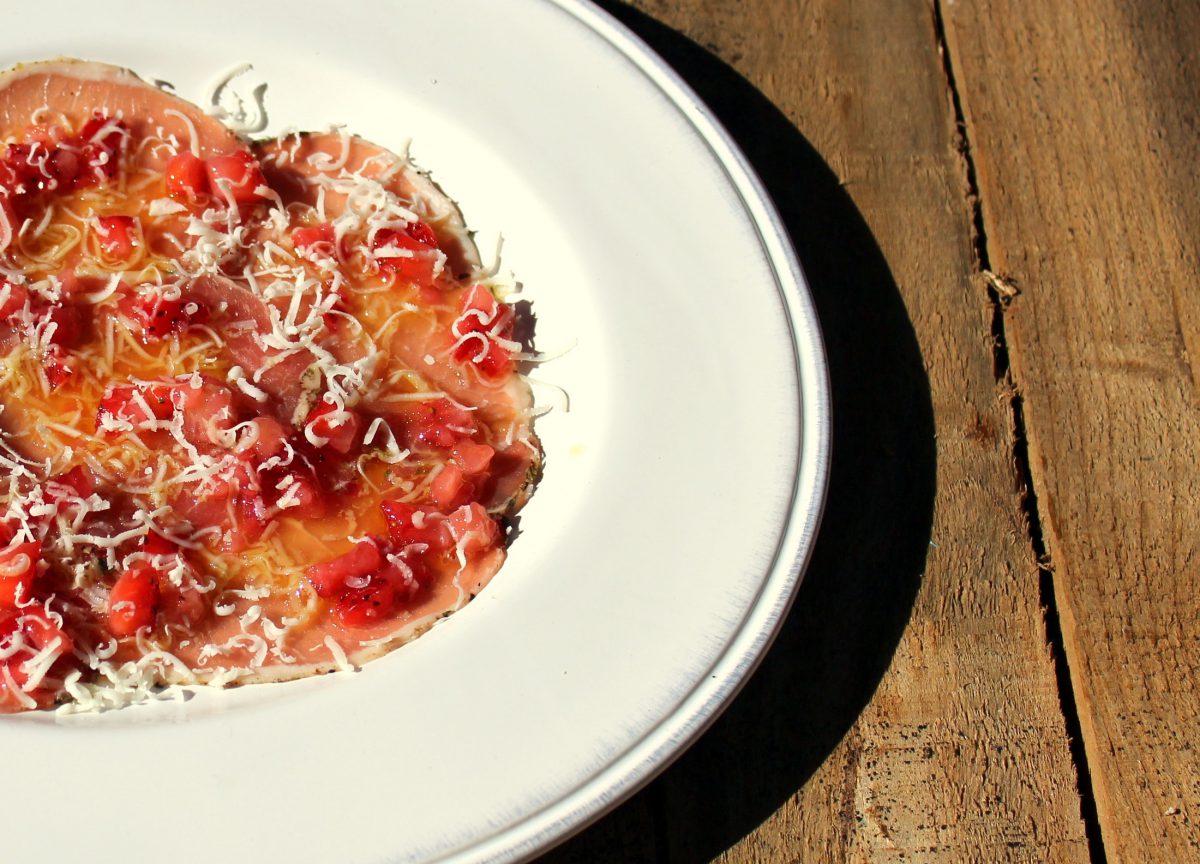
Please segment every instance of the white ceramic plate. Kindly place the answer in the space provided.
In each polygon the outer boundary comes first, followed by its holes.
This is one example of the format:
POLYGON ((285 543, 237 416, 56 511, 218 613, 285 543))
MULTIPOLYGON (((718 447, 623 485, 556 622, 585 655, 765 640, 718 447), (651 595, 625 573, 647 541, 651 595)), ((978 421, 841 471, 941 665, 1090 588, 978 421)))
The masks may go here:
POLYGON ((570 391, 571 412, 556 411, 537 424, 547 453, 545 479, 526 510, 507 566, 477 601, 420 640, 354 674, 198 696, 185 703, 142 706, 96 717, 21 716, 0 721, 0 762, 8 779, 2 847, 4 860, 339 862, 515 860, 541 850, 633 792, 702 731, 750 673, 784 616, 814 539, 828 466, 829 412, 823 353, 810 299, 777 217, 742 159, 697 99, 646 48, 606 16, 575 0, 446 0, 384 4, 291 1, 282 15, 263 3, 164 4, 113 0, 56 7, 53 23, 36 3, 5 10, 2 63, 64 55, 114 62, 172 83, 183 96, 200 100, 213 76, 245 60, 266 83, 271 130, 340 124, 393 148, 412 136, 414 154, 456 198, 484 239, 504 232, 504 257, 534 302, 539 349, 578 346, 537 373, 570 391))

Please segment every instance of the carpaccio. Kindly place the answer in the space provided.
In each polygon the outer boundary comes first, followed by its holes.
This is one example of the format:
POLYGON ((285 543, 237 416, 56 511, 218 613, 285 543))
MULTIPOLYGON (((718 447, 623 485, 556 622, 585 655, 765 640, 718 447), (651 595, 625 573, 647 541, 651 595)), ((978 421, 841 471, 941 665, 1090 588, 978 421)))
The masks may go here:
POLYGON ((121 68, 64 60, 23 65, 0 75, 0 276, 0 513, 0 712, 63 704, 62 711, 114 707, 151 697, 170 685, 246 683, 294 678, 365 662, 418 635, 481 590, 506 557, 502 518, 524 504, 540 466, 528 388, 517 371, 511 284, 482 266, 456 205, 405 158, 345 133, 296 134, 248 143, 212 117, 121 68))

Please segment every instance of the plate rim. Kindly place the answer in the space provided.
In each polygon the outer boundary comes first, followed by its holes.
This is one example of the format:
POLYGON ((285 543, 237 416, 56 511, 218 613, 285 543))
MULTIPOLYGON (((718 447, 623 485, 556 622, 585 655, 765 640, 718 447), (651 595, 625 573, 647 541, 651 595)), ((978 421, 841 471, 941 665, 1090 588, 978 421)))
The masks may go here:
POLYGON ((618 756, 566 794, 507 827, 434 859, 455 864, 524 861, 546 852, 588 827, 637 793, 673 763, 719 718, 759 666, 784 623, 811 559, 826 502, 832 451, 832 409, 827 355, 811 290, 780 215, 766 188, 727 130, 689 84, 649 45, 613 15, 589 0, 538 0, 564 11, 612 46, 672 103, 712 153, 736 194, 758 238, 773 274, 791 338, 800 416, 797 462, 788 513, 765 578, 736 635, 679 703, 618 756))
MULTIPOLYGON (((432 860, 460 864, 485 861, 510 862, 532 858, 568 839, 634 795, 687 750, 723 712, 758 667, 785 620, 810 559, 824 507, 830 467, 832 414, 828 367, 814 302, 784 225, 765 188, 729 134, 695 92, 652 48, 610 13, 587 0, 534 0, 528 8, 564 14, 566 27, 580 26, 579 39, 594 37, 613 51, 612 64, 631 63, 651 93, 665 98, 664 112, 675 111, 688 128, 680 136, 696 136, 712 156, 735 198, 729 210, 741 213, 754 233, 775 286, 782 318, 790 340, 799 427, 794 446, 786 458, 796 461, 786 505, 779 506, 780 526, 772 546, 762 545, 771 556, 757 578, 739 625, 708 664, 682 680, 686 691, 630 743, 592 770, 577 772, 568 789, 493 830, 477 823, 461 836, 461 844, 433 854, 432 860)), ((403 847, 391 849, 386 860, 409 860, 403 847)))

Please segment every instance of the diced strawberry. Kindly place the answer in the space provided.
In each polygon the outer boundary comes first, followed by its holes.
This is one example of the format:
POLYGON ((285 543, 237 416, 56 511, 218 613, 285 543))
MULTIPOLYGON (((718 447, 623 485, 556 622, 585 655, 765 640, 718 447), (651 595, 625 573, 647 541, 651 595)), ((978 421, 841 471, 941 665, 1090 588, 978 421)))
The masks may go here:
POLYGON ((153 420, 162 421, 171 419, 175 407, 173 395, 179 387, 172 384, 152 384, 148 385, 109 385, 101 398, 96 421, 98 429, 104 429, 105 417, 118 421, 126 421, 138 427, 153 420))
POLYGON ((318 446, 327 447, 338 453, 345 454, 351 450, 358 436, 361 425, 361 420, 356 412, 348 408, 338 411, 337 407, 326 398, 319 402, 310 412, 305 422, 307 439, 318 446))
POLYGON ((501 538, 499 525, 478 502, 472 502, 457 509, 447 517, 447 524, 456 546, 460 550, 469 558, 475 557, 497 546, 501 538))
POLYGON ((28 299, 28 292, 25 287, 3 279, 0 283, 0 321, 6 320, 24 307, 28 299))
POLYGON ((47 332, 53 325, 53 330, 48 337, 48 341, 52 344, 64 348, 76 347, 81 341, 83 333, 83 317, 78 307, 68 304, 58 303, 46 307, 43 313, 48 321, 47 332))
POLYGON ((154 569, 148 566, 138 566, 121 573, 114 585, 109 596, 107 621, 110 632, 119 637, 133 636, 140 628, 152 626, 159 598, 158 575, 154 569))
POLYGON ((269 523, 266 512, 267 507, 263 498, 252 491, 243 491, 234 499, 233 522, 227 526, 222 538, 221 547, 224 551, 232 553, 242 552, 262 538, 269 523))
POLYGON ((432 508, 417 506, 397 501, 382 501, 380 506, 388 525, 389 537, 394 546, 401 548, 415 544, 427 545, 434 553, 444 552, 454 544, 447 528, 445 516, 432 508))
POLYGON ((424 226, 428 234, 416 228, 416 238, 411 225, 409 230, 403 233, 392 229, 383 229, 377 232, 372 243, 372 251, 381 270, 394 274, 400 279, 420 285, 428 285, 433 283, 438 262, 441 256, 431 230, 424 226), (426 242, 432 238, 432 243, 426 242))
POLYGON ((26 133, 24 142, 9 144, 0 163, 0 174, 20 208, 27 211, 40 194, 83 188, 110 181, 117 176, 128 133, 124 123, 96 111, 76 136, 66 137, 58 127, 33 127, 26 133))
POLYGON ((168 194, 173 198, 184 203, 194 203, 209 192, 207 171, 204 161, 188 151, 183 151, 171 158, 167 163, 165 170, 165 181, 168 194))
POLYGON ((156 286, 145 286, 141 292, 123 296, 117 306, 141 333, 142 341, 146 343, 165 338, 171 334, 183 332, 190 326, 203 322, 207 317, 207 308, 199 302, 179 297, 168 297, 156 286))
POLYGON ((291 236, 294 249, 298 252, 305 253, 310 252, 324 256, 331 257, 335 254, 335 233, 333 227, 330 223, 321 223, 314 226, 305 226, 294 229, 291 236))
MULTIPOLYGON (((326 501, 315 476, 305 469, 298 469, 284 473, 280 482, 286 479, 287 483, 275 499, 274 506, 280 509, 280 513, 291 517, 305 519, 318 518, 326 513, 326 501)), ((278 488, 279 482, 273 485, 278 488)))
POLYGON ((306 576, 318 595, 326 599, 339 597, 356 587, 347 580, 360 580, 379 569, 385 562, 379 548, 373 540, 366 540, 356 544, 350 551, 328 561, 309 566, 306 570, 306 576))
POLYGON ((450 454, 451 460, 467 474, 481 474, 486 472, 495 454, 494 448, 468 440, 457 442, 451 449, 450 454))
MULTIPOLYGON (((10 645, 18 635, 27 647, 35 653, 47 649, 56 651, 59 658, 69 659, 73 651, 73 641, 60 625, 37 606, 14 612, 0 613, 0 648, 10 645)), ((38 707, 48 707, 54 703, 55 691, 53 687, 39 686, 26 690, 25 686, 30 679, 30 671, 25 665, 30 656, 24 652, 19 652, 0 662, 7 670, 6 679, 9 675, 26 697, 34 699, 38 707)), ((13 699, 10 694, 6 694, 6 687, 0 682, 0 711, 18 710, 25 709, 26 705, 13 699)))
POLYGON ((83 144, 94 144, 105 148, 111 151, 119 150, 128 136, 126 124, 122 120, 112 118, 100 111, 94 111, 92 116, 85 123, 76 137, 83 144))
POLYGON ((80 172, 85 167, 80 155, 68 149, 58 148, 54 150, 49 163, 50 169, 58 183, 57 188, 61 190, 77 185, 80 172))
POLYGON ((279 421, 269 416, 261 416, 253 419, 242 433, 236 448, 240 456, 260 464, 273 457, 282 455, 286 450, 287 431, 279 421))
POLYGON ((194 581, 185 579, 177 586, 170 577, 171 570, 176 567, 178 557, 183 555, 181 548, 170 540, 154 532, 150 532, 143 536, 139 544, 139 551, 151 557, 140 568, 153 572, 156 580, 157 594, 156 611, 162 614, 166 623, 191 627, 198 623, 207 614, 208 604, 204 594, 197 590, 194 581))
POLYGON ((33 582, 37 574, 37 566, 41 553, 41 544, 36 541, 9 545, 0 551, 0 610, 16 610, 19 599, 27 601, 32 597, 33 582))
POLYGON ((78 188, 106 182, 117 176, 128 131, 123 121, 111 118, 100 112, 95 112, 76 137, 82 163, 74 184, 78 188))
POLYGON ((239 150, 230 153, 207 159, 205 166, 210 186, 215 197, 222 201, 228 196, 236 204, 253 204, 266 200, 255 190, 267 184, 260 165, 249 151, 239 150))
POLYGON ((397 410, 398 425, 407 446, 419 446, 449 448, 460 441, 471 437, 477 430, 471 413, 447 399, 440 399, 408 403, 397 410))
MULTIPOLYGON (((69 662, 73 651, 73 641, 63 629, 38 606, 14 612, 0 613, 0 649, 8 648, 19 637, 26 647, 36 653, 46 649, 56 651, 59 659, 55 661, 56 667, 62 659, 69 662)), ((41 708, 50 707, 55 702, 55 687, 37 686, 26 690, 32 671, 25 666, 30 654, 20 651, 0 661, 0 666, 5 667, 6 674, 0 678, 0 712, 23 710, 28 707, 27 700, 31 699, 41 708), (5 683, 10 676, 14 684, 20 688, 24 699, 18 701, 5 683)))
POLYGON ((406 576, 396 567, 390 564, 364 577, 368 583, 362 587, 351 589, 339 597, 335 605, 335 613, 343 626, 350 628, 366 628, 391 617, 396 609, 399 591, 404 585, 406 576))
POLYGON ((73 641, 67 633, 52 619, 46 616, 41 609, 27 609, 22 612, 20 618, 22 632, 27 642, 34 648, 39 651, 50 646, 55 640, 59 640, 59 650, 63 656, 70 656, 73 649, 73 641))
POLYGON ((482 358, 473 358, 472 362, 484 377, 494 380, 505 378, 513 371, 515 363, 511 351, 494 340, 491 340, 487 351, 482 358))
POLYGON ((469 501, 474 494, 474 485, 466 479, 461 468, 452 463, 447 463, 430 484, 430 493, 433 500, 440 509, 447 512, 469 501))
POLYGON ((21 224, 20 218, 17 214, 17 208, 21 198, 11 189, 12 179, 10 174, 0 161, 0 217, 9 228, 10 237, 9 242, 10 246, 16 236, 21 224))
POLYGON ((42 360, 43 370, 46 376, 50 389, 55 390, 67 381, 74 373, 74 369, 70 366, 62 349, 55 345, 51 345, 49 350, 45 353, 42 360))
POLYGON ((140 549, 148 555, 155 556, 163 556, 174 555, 179 551, 179 547, 175 543, 152 531, 144 535, 140 543, 140 549))
POLYGON ((432 248, 439 248, 438 238, 433 230, 427 223, 418 220, 409 224, 405 230, 408 236, 422 244, 432 248))
POLYGON ((55 487, 60 487, 62 493, 74 495, 81 498, 87 498, 95 491, 92 483, 82 466, 76 465, 68 471, 50 479, 45 496, 49 500, 57 500, 59 496, 55 487))
POLYGON ((510 308, 503 304, 499 303, 488 288, 477 283, 466 290, 460 299, 459 332, 478 331, 488 331, 504 319, 500 310, 510 308))
POLYGON ((514 365, 511 348, 515 316, 511 307, 496 300, 486 287, 476 284, 465 293, 460 302, 460 316, 451 324, 452 356, 459 363, 472 363, 486 378, 495 379, 504 377, 512 372, 514 365))
POLYGON ((100 250, 111 259, 122 261, 131 258, 139 244, 140 232, 137 221, 134 217, 123 215, 112 215, 97 218, 94 229, 100 250))
POLYGON ((78 171, 78 159, 74 154, 37 142, 8 145, 4 157, 4 163, 8 177, 8 183, 18 194, 26 196, 68 188, 73 182, 78 171))

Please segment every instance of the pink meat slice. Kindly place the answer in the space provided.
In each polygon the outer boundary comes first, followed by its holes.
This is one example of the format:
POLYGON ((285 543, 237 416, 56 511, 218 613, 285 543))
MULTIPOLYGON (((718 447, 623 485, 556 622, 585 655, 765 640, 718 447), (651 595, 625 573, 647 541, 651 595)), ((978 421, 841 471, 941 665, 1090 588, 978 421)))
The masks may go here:
MULTIPOLYGON (((246 147, 234 133, 193 105, 143 80, 127 69, 102 63, 69 59, 21 64, 0 74, 0 126, 11 129, 33 125, 35 120, 53 123, 62 115, 78 130, 95 111, 123 118, 136 142, 157 134, 160 127, 165 135, 174 135, 182 147, 190 147, 194 141, 201 158, 246 147), (40 110, 44 116, 35 117, 40 110)), ((162 169, 169 155, 163 148, 145 147, 136 151, 135 168, 162 169)), ((7 354, 20 340, 9 327, 0 331, 0 355, 7 354)))
MULTIPOLYGON (((269 185, 281 195, 285 203, 300 202, 315 207, 318 197, 318 188, 304 181, 322 173, 338 174, 342 170, 378 179, 401 159, 390 151, 355 136, 326 133, 299 133, 254 143, 254 151, 261 163, 269 185), (335 171, 329 166, 341 166, 335 171)), ((457 276, 467 276, 479 269, 478 253, 456 204, 427 176, 409 166, 389 176, 384 185, 412 206, 417 215, 433 229, 447 258, 448 269, 457 276)), ((344 211, 346 201, 343 195, 327 190, 324 199, 325 211, 332 218, 344 211)))
MULTIPOLYGON (((295 202, 316 206, 319 187, 306 181, 321 173, 360 172, 365 176, 378 178, 390 172, 383 185, 403 200, 437 235, 440 249, 448 255, 447 269, 465 279, 480 271, 478 254, 458 207, 430 178, 409 166, 395 173, 388 170, 402 160, 390 151, 357 137, 326 133, 304 133, 256 143, 255 150, 270 185, 280 193, 285 205, 295 202), (330 171, 329 164, 342 166, 336 171, 330 171)), ((444 336, 450 322, 421 319, 400 327, 389 349, 400 361, 455 398, 478 407, 495 420, 525 411, 529 405, 529 390, 522 385, 513 387, 514 378, 490 382, 453 363, 438 363, 431 366, 424 361, 425 355, 444 356, 449 348, 444 336)), ((345 211, 346 197, 327 190, 322 203, 330 221, 345 211)))
MULTIPOLYGON (((256 143, 255 150, 270 185, 280 194, 285 204, 300 202, 316 207, 319 187, 306 181, 320 173, 361 172, 364 176, 379 178, 389 173, 383 183, 436 232, 441 250, 447 254, 449 271, 464 279, 480 272, 479 257, 457 205, 427 176, 408 166, 399 171, 388 172, 400 159, 394 153, 360 138, 329 133, 304 133, 256 143)), ((482 419, 497 427, 510 424, 517 427, 517 437, 530 443, 519 443, 498 454, 494 488, 486 504, 493 510, 508 505, 519 508, 527 494, 530 478, 540 461, 540 450, 530 430, 532 397, 529 387, 516 375, 489 382, 464 365, 447 361, 449 320, 434 321, 416 316, 397 328, 388 349, 399 362, 419 372, 426 381, 464 405, 474 406, 482 419), (424 361, 428 355, 439 359, 432 366, 424 361)), ((345 211, 346 197, 326 191, 322 204, 331 221, 345 211)))
MULTIPOLYGON (((18 65, 0 75, 0 125, 9 128, 33 124, 35 112, 44 108, 66 116, 77 128, 97 110, 123 118, 136 142, 155 135, 160 127, 166 135, 174 135, 182 147, 192 146, 193 137, 201 159, 245 147, 233 132, 195 106, 139 78, 135 73, 120 67, 88 61, 63 59, 18 65)), ((138 154, 138 167, 161 168, 169 154, 148 146, 138 154)))
MULTIPOLYGON (((0 114, 9 128, 32 123, 35 111, 46 106, 65 116, 76 129, 96 110, 125 119, 136 143, 157 135, 160 128, 204 159, 247 147, 236 135, 195 107, 117 67, 81 61, 63 60, 23 65, 0 75, 0 114)), ((189 280, 189 295, 220 312, 216 327, 226 336, 225 348, 231 360, 252 373, 272 360, 253 335, 270 329, 268 305, 245 284, 221 276, 205 275, 189 280)), ((352 661, 363 662, 416 635, 481 588, 504 560, 504 548, 494 548, 469 567, 457 584, 443 584, 413 612, 408 622, 379 624, 381 635, 391 638, 351 654, 352 661)), ((397 191, 415 204, 419 216, 436 230, 453 273, 465 275, 477 272, 478 258, 456 207, 425 176, 407 170, 393 178, 397 191)), ((530 393, 515 376, 492 386, 452 370, 440 368, 425 375, 460 401, 519 418, 528 430, 530 393)), ((257 384, 272 395, 281 414, 290 415, 302 396, 301 376, 315 358, 301 350, 269 369, 257 384)), ((292 650, 306 661, 296 666, 267 665, 257 677, 260 681, 297 677, 329 669, 324 627, 309 631, 292 650)), ((311 136, 301 141, 300 161, 320 151, 337 160, 345 150, 346 164, 352 171, 383 150, 361 141, 333 136, 311 136)), ((202 646, 225 641, 252 600, 244 600, 234 614, 180 654, 194 669, 179 675, 180 681, 203 680, 206 673, 199 668, 202 646)), ((535 438, 529 437, 528 454, 511 457, 499 482, 519 504, 525 489, 523 479, 538 457, 535 438)), ((199 501, 181 499, 179 510, 201 524, 217 524, 223 517, 226 503, 212 497, 199 501)), ((411 343, 396 347, 398 356, 418 369, 427 350, 445 351, 438 334, 412 335, 411 343)), ((149 145, 136 151, 134 169, 162 169, 169 152, 149 145)), ((342 362, 354 358, 357 345, 332 338, 330 348, 342 362)), ((286 177, 267 164, 270 183, 284 193, 286 177)), ((283 614, 281 597, 268 599, 268 612, 275 617, 283 614)), ((277 152, 281 142, 267 142, 258 152, 277 152)), ((314 192, 301 183, 296 196, 314 192)), ((345 205, 329 195, 327 207, 345 205)), ((132 645, 127 659, 137 658, 132 645)))
MULTIPOLYGON (((188 296, 202 302, 211 310, 224 309, 220 314, 220 325, 225 334, 224 350, 234 364, 241 366, 250 376, 273 360, 271 354, 260 345, 254 335, 271 331, 267 304, 252 293, 248 286, 217 275, 203 275, 194 279, 187 290, 188 296), (242 327, 243 322, 253 326, 242 327)), ((304 393, 302 378, 315 359, 311 352, 303 349, 276 362, 254 383, 277 401, 279 418, 289 423, 304 393)))

